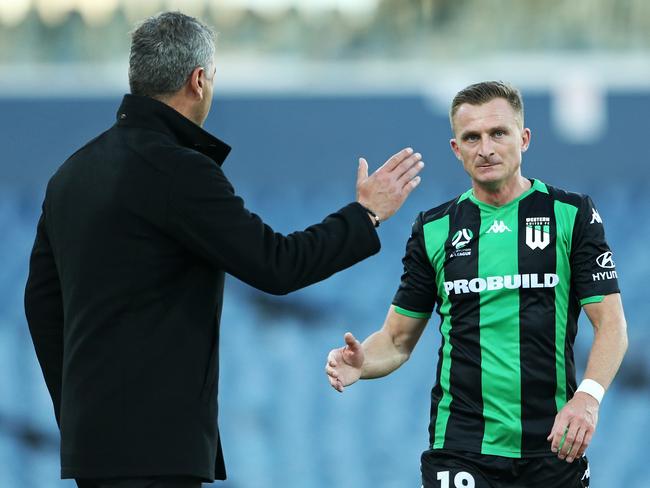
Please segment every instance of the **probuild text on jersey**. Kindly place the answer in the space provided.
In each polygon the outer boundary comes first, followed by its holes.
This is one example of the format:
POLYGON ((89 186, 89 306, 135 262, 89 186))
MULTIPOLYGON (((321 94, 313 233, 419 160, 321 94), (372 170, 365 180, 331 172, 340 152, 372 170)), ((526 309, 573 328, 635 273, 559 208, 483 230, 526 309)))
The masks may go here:
POLYGON ((559 282, 559 278, 557 274, 551 273, 540 274, 534 273, 528 274, 521 274, 498 276, 489 276, 485 278, 475 278, 470 280, 464 279, 449 281, 445 281, 444 285, 447 295, 452 294, 479 293, 485 291, 491 291, 500 290, 504 288, 508 289, 527 288, 554 288, 559 282))

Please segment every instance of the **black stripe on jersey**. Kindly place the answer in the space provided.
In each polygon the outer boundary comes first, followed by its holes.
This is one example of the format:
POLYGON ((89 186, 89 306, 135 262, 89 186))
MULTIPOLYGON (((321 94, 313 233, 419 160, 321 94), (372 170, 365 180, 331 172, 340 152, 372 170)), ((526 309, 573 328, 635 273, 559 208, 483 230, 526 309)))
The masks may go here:
MULTIPOLYGON (((445 448, 449 442, 456 446, 462 445, 472 452, 481 452, 484 430, 482 390, 481 350, 480 339, 480 293, 452 294, 448 296, 451 304, 450 314, 451 318, 450 341, 451 347, 450 390, 452 398, 445 439, 445 448)), ((478 276, 479 236, 481 224, 480 209, 467 198, 459 203, 450 214, 450 229, 449 238, 445 244, 446 257, 444 269, 445 281, 450 281, 478 276), (456 232, 464 228, 469 229, 474 236, 467 247, 472 250, 470 256, 449 257, 455 250, 451 243, 451 239, 456 232)))
MULTIPOLYGON (((433 446, 436 438, 435 432, 438 406, 442 397, 441 376, 441 372, 443 360, 443 349, 445 345, 445 340, 444 335, 441 335, 441 342, 438 353, 438 359, 436 371, 436 380, 431 392, 431 402, 429 432, 430 446, 433 446)), ((438 308, 440 305, 440 301, 438 301, 438 308)))
MULTIPOLYGON (((523 288, 519 290, 520 302, 519 309, 520 326, 521 408, 522 436, 521 452, 523 456, 527 452, 543 450, 550 447, 545 439, 550 432, 554 421, 556 385, 556 367, 555 356, 548 351, 554 351, 556 338, 555 288, 523 288)), ((543 193, 536 192, 520 202, 518 212, 519 241, 518 246, 518 266, 520 275, 537 274, 543 279, 544 274, 556 269, 556 239, 557 233, 553 200, 543 193), (538 248, 532 249, 526 242, 526 218, 549 217, 550 243, 543 249, 538 248)))
POLYGON ((570 287, 570 299, 568 311, 567 329, 565 339, 565 363, 567 402, 572 398, 577 388, 576 379, 576 371, 573 348, 578 329, 578 319, 582 308, 578 299, 577 299, 573 285, 570 287))

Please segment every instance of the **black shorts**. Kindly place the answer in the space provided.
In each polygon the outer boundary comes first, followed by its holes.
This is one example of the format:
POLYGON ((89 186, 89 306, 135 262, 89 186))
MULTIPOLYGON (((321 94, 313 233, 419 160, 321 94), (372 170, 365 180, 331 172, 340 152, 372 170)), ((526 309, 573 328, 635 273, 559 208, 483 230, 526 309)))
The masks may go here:
POLYGON ((589 465, 586 457, 574 460, 572 464, 553 456, 517 459, 505 457, 447 450, 429 450, 422 453, 421 464, 423 488, 581 488, 589 486, 589 465))

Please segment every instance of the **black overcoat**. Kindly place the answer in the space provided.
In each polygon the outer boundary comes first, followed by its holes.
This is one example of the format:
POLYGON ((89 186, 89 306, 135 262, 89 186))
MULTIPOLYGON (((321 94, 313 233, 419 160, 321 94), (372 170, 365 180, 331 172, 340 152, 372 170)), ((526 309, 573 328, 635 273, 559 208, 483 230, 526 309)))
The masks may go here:
POLYGON ((217 396, 220 320, 225 272, 267 293, 284 294, 324 279, 379 251, 379 240, 367 213, 355 202, 303 231, 281 236, 248 211, 220 168, 231 148, 165 104, 150 98, 126 95, 119 109, 116 124, 72 155, 49 180, 33 249, 25 297, 27 320, 60 428, 62 477, 126 477, 168 475, 190 475, 209 480, 226 478, 217 422, 217 396))

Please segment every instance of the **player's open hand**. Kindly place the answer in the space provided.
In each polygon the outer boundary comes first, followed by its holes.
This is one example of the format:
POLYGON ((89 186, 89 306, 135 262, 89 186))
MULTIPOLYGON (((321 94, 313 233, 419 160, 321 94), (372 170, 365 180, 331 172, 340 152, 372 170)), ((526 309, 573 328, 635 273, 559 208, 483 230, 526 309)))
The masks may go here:
POLYGON ((368 177, 368 163, 364 158, 360 158, 356 185, 358 202, 375 213, 382 222, 387 219, 399 209, 413 189, 419 185, 421 179, 418 174, 424 166, 419 153, 414 153, 412 148, 405 148, 390 158, 376 171, 368 177))
POLYGON ((343 392, 345 387, 354 383, 360 378, 364 359, 364 353, 363 348, 359 341, 354 337, 352 333, 348 332, 344 336, 346 346, 331 350, 328 356, 327 362, 325 370, 327 374, 331 386, 340 392, 343 392))
POLYGON ((592 438, 597 424, 599 405, 598 401, 589 394, 582 392, 577 392, 574 396, 560 411, 556 416, 552 430, 547 440, 551 442, 551 450, 557 454, 559 458, 565 460, 570 463, 583 456, 592 438))

